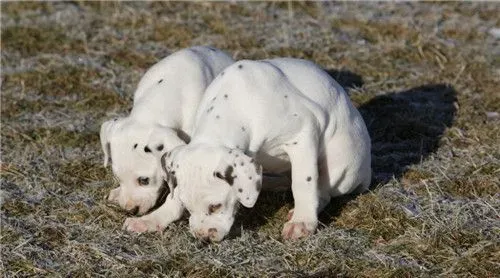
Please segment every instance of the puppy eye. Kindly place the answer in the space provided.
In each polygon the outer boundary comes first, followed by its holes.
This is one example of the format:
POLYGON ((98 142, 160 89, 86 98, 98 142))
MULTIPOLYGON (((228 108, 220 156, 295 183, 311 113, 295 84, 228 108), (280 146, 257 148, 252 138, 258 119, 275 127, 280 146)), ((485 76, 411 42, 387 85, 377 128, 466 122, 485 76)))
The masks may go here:
POLYGON ((211 214, 219 210, 222 206, 222 204, 218 203, 220 204, 215 204, 215 205, 213 204, 209 205, 208 210, 209 210, 209 214, 211 214))
POLYGON ((138 180, 139 185, 143 185, 142 186, 150 184, 149 183, 149 178, 147 177, 139 177, 138 180))

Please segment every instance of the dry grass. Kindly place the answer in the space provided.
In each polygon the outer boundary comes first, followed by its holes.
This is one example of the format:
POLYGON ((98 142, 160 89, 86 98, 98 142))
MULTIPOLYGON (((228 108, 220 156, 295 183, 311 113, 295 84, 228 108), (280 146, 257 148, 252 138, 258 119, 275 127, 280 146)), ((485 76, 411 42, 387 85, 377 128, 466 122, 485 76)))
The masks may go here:
POLYGON ((92 277, 100 276, 123 277, 334 277, 494 277, 500 273, 500 201, 500 126, 498 116, 488 116, 487 112, 500 112, 500 66, 498 40, 488 34, 489 28, 500 26, 500 5, 493 3, 326 3, 319 2, 225 3, 130 3, 77 1, 66 3, 2 2, 1 26, 1 121, 2 151, 1 178, 1 269, 5 277, 47 276, 92 277), (281 241, 279 235, 293 201, 290 193, 263 193, 255 208, 241 210, 229 238, 219 244, 203 245, 189 234, 186 219, 169 226, 162 234, 132 235, 120 230, 126 214, 102 199, 114 185, 109 169, 103 169, 98 134, 101 121, 129 112, 134 88, 143 72, 157 60, 180 48, 196 44, 212 45, 232 53, 236 59, 287 56, 310 59, 320 64, 345 87, 363 115, 372 137, 374 178, 371 192, 361 196, 348 196, 334 200, 320 216, 321 229, 308 239, 293 243, 281 241))

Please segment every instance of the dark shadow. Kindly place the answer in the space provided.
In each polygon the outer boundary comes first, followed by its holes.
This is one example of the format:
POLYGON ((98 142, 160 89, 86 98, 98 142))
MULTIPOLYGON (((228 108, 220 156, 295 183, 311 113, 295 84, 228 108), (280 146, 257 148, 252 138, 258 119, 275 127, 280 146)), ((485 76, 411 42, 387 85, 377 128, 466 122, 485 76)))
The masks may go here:
MULTIPOLYGON (((437 84, 433 85, 426 85, 401 92, 393 92, 376 97, 362 105, 358 108, 364 119, 371 137, 372 145, 372 167, 373 173, 371 187, 372 189, 381 184, 385 183, 393 178, 399 179, 410 165, 419 163, 438 149, 440 140, 446 128, 451 126, 456 113, 456 92, 451 86, 444 84, 437 84)), ((349 195, 333 199, 327 207, 320 215, 320 221, 327 225, 337 216, 339 215, 344 204, 345 204, 357 196, 349 195)))
POLYGON ((325 69, 326 72, 335 80, 348 92, 351 88, 360 87, 363 85, 363 80, 361 76, 352 72, 347 70, 325 69))
POLYGON ((372 142, 372 163, 373 175, 372 186, 385 182, 394 177, 398 180, 409 165, 419 163, 439 148, 439 142, 446 128, 451 126, 456 113, 456 92, 451 86, 444 84, 426 85, 401 92, 395 92, 376 97, 358 108, 364 119, 370 134, 372 142))
MULTIPOLYGON (((446 128, 451 126, 456 113, 456 92, 453 87, 445 84, 435 84, 422 86, 399 92, 392 92, 375 97, 358 108, 364 119, 372 140, 372 165, 373 175, 371 189, 394 178, 399 179, 410 165, 419 163, 438 149, 440 140, 446 128)), ((293 204, 293 198, 291 192, 262 192, 255 207, 251 209, 242 209, 236 219, 235 227, 242 224, 247 229, 257 229, 261 226, 266 224, 275 213, 286 204, 293 204)), ((340 213, 344 205, 357 196, 348 195, 333 199, 319 216, 320 222, 328 226, 340 213)), ((328 71, 332 76, 340 81, 346 89, 362 85, 362 79, 358 76, 349 72, 342 72, 328 71)))

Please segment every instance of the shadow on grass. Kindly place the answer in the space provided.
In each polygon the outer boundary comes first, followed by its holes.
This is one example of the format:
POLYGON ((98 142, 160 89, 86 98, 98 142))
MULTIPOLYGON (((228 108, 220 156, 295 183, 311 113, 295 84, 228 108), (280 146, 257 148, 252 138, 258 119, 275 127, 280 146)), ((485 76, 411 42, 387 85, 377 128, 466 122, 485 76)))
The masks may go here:
MULTIPOLYGON (((394 178, 399 179, 409 166, 420 162, 438 149, 440 139, 446 128, 451 126, 456 112, 456 92, 453 87, 445 84, 433 84, 413 88, 409 90, 400 92, 393 92, 375 97, 362 105, 358 108, 364 119, 372 140, 372 166, 373 172, 372 189, 394 178)), ((254 229, 269 224, 270 219, 286 204, 293 206, 293 198, 290 192, 263 192, 255 208, 251 210, 244 209, 240 214, 241 219, 239 222, 249 229, 254 229)), ((320 221, 327 226, 338 215, 345 204, 357 196, 351 195, 334 198, 319 216, 320 221)), ((328 70, 327 72, 338 81, 348 92, 349 88, 362 86, 362 77, 347 71, 328 70)))
MULTIPOLYGON (((373 172, 371 188, 373 189, 393 178, 400 179, 409 166, 420 162, 438 149, 440 139, 447 128, 451 126, 456 113, 455 104, 456 100, 456 92, 453 87, 445 84, 434 84, 417 87, 403 92, 393 92, 375 97, 358 108, 364 119, 371 137, 372 145, 372 168, 373 172)), ((339 215, 342 207, 356 196, 349 195, 333 199, 320 215, 320 221, 325 224, 329 224, 333 218, 339 215)))
POLYGON ((326 72, 344 88, 347 92, 352 88, 356 87, 360 87, 364 84, 361 76, 350 71, 346 70, 329 69, 325 69, 326 72))

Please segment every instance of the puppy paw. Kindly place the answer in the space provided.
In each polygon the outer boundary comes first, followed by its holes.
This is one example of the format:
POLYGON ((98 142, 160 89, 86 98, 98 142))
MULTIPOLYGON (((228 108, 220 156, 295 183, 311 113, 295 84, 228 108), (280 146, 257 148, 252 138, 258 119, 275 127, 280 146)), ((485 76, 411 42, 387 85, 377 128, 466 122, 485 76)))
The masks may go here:
POLYGON ((141 233, 148 232, 152 232, 156 231, 161 232, 164 228, 159 224, 151 220, 147 220, 142 218, 133 217, 131 218, 127 218, 124 223, 122 229, 130 232, 141 233))
POLYGON ((311 235, 315 232, 317 224, 313 222, 296 222, 288 221, 284 226, 282 231, 282 235, 283 239, 288 240, 296 240, 302 238, 307 237, 311 235))

